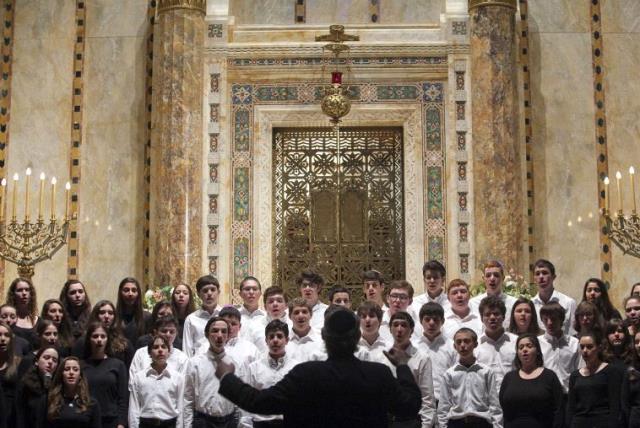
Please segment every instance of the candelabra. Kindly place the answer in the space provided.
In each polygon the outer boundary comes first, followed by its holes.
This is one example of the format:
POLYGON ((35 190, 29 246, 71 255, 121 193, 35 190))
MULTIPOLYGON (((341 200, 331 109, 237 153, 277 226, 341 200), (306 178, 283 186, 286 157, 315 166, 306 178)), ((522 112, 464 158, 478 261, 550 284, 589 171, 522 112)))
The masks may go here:
POLYGON ((632 205, 632 209, 630 215, 625 215, 623 206, 622 187, 621 183, 622 175, 619 171, 616 174, 616 180, 618 209, 613 215, 610 209, 609 186, 610 182, 608 177, 604 177, 604 186, 605 204, 603 210, 603 215, 605 220, 604 233, 625 253, 640 258, 640 218, 637 213, 636 197, 635 190, 635 171, 633 167, 629 167, 629 174, 631 187, 632 205))
POLYGON ((4 214, 9 205, 6 201, 8 193, 7 179, 2 179, 0 189, 0 257, 17 265, 19 277, 31 278, 34 273, 34 266, 43 260, 49 259, 66 243, 70 221, 76 215, 69 216, 70 202, 70 182, 65 184, 65 213, 63 218, 58 220, 56 216, 56 177, 51 178, 50 202, 50 218, 48 222, 44 222, 45 174, 41 172, 39 190, 39 204, 37 218, 32 223, 30 215, 30 188, 31 168, 26 169, 24 218, 22 222, 18 221, 16 212, 17 206, 19 177, 17 173, 13 176, 13 187, 11 197, 11 217, 5 221, 4 214))

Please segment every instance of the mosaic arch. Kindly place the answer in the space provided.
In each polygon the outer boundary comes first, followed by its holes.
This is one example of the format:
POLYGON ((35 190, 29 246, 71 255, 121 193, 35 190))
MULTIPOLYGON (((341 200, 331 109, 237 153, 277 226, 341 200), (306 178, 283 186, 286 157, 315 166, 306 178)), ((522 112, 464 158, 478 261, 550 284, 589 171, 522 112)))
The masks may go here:
MULTIPOLYGON (((253 206, 254 194, 252 196, 254 155, 258 138, 255 134, 256 111, 262 107, 271 106, 311 108, 317 110, 325 88, 321 83, 305 82, 266 84, 236 82, 230 85, 231 108, 232 180, 233 191, 232 210, 232 281, 237 285, 244 276, 254 273, 254 236, 255 232, 253 206)), ((439 80, 407 83, 390 83, 382 82, 351 85, 349 93, 355 106, 384 106, 410 107, 419 112, 419 139, 422 144, 421 163, 423 190, 423 212, 424 254, 420 255, 423 260, 434 259, 445 261, 446 251, 445 190, 445 129, 444 118, 445 84, 439 80)), ((405 183, 405 192, 416 189, 408 189, 405 183)))

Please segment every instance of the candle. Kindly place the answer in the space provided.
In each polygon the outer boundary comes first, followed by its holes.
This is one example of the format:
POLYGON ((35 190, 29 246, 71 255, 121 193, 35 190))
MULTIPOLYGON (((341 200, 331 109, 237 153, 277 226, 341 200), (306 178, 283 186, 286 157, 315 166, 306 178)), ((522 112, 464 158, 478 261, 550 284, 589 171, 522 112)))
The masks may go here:
POLYGON ((69 215, 70 195, 70 189, 71 187, 69 182, 66 182, 65 187, 65 220, 69 220, 69 215))
POLYGON ((636 202, 635 185, 634 180, 635 170, 633 166, 632 165, 629 169, 630 178, 631 184, 632 195, 633 209, 633 213, 635 214, 637 210, 636 202))
POLYGON ((43 216, 44 196, 45 176, 44 172, 43 171, 40 175, 39 201, 38 220, 42 222, 43 216))
POLYGON ((0 223, 3 221, 5 208, 5 202, 6 188, 7 182, 6 178, 3 178, 1 182, 0 193, 0 223))
POLYGON ((610 210, 609 201, 610 203, 609 196, 609 187, 610 181, 608 177, 605 177, 604 179, 605 191, 605 202, 604 206, 606 211, 608 211, 610 210))
POLYGON ((27 168, 26 173, 26 181, 25 186, 26 184, 25 201, 25 223, 28 223, 30 218, 29 211, 29 192, 30 180, 31 172, 32 174, 31 168, 27 168))
POLYGON ((618 200, 619 214, 622 214, 623 210, 622 198, 621 187, 621 180, 622 176, 619 170, 616 173, 616 180, 618 196, 618 200))
POLYGON ((55 177, 52 177, 51 182, 51 221, 55 221, 56 216, 55 215, 55 193, 56 183, 57 181, 55 177))
POLYGON ((17 195, 17 186, 19 178, 19 177, 17 173, 15 173, 13 177, 14 182, 12 200, 13 198, 12 213, 12 221, 16 222, 16 215, 17 195))

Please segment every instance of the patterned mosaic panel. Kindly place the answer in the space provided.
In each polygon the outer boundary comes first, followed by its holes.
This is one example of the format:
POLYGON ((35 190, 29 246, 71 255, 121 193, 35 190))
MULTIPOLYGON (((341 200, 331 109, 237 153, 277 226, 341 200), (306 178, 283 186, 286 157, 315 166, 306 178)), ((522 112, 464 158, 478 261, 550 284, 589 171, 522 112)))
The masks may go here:
MULTIPOLYGON (((86 12, 84 0, 76 0, 76 7, 75 11, 76 23, 75 33, 76 37, 73 54, 73 81, 72 112, 70 162, 71 190, 71 205, 70 209, 71 215, 79 212, 79 196, 81 172, 80 160, 81 156, 83 113, 83 90, 86 12)), ((71 220, 69 228, 69 238, 67 247, 68 253, 67 261, 69 278, 74 279, 79 276, 79 238, 77 221, 71 220)))
POLYGON ((144 151, 143 191, 144 195, 144 200, 143 235, 143 285, 148 288, 150 280, 149 278, 150 264, 149 256, 150 236, 150 179, 151 157, 151 131, 152 96, 153 58, 153 34, 157 3, 152 0, 148 2, 147 13, 147 17, 148 25, 145 39, 146 47, 145 70, 146 68, 145 83, 146 90, 145 93, 145 113, 146 129, 144 151))
MULTIPOLYGON (((398 65, 409 66, 413 65, 417 66, 430 65, 446 65, 448 60, 446 56, 435 56, 431 57, 387 57, 365 58, 358 58, 340 59, 339 63, 345 65, 372 66, 376 67, 382 65, 398 65)), ((313 57, 309 58, 282 58, 278 59, 272 58, 233 58, 228 60, 230 66, 235 68, 276 66, 299 67, 330 65, 330 61, 326 58, 320 57, 313 57)))
MULTIPOLYGON (((2 3, 4 10, 4 26, 2 31, 3 35, 3 43, 0 48, 2 56, 1 68, 3 77, 0 81, 0 178, 6 176, 5 166, 5 162, 9 138, 8 125, 10 117, 12 69, 13 31, 15 0, 4 0, 2 3)), ((0 295, 4 295, 4 276, 5 264, 4 260, 0 260, 0 295)))
MULTIPOLYGON (((235 82, 231 87, 231 123, 233 155, 233 213, 232 232, 233 264, 232 269, 235 283, 252 272, 251 255, 251 236, 252 232, 250 206, 252 185, 251 166, 253 139, 253 109, 256 105, 277 104, 319 104, 324 92, 325 84, 317 82, 285 82, 278 85, 235 82)), ((378 83, 354 84, 349 87, 349 94, 353 103, 418 103, 422 105, 425 167, 425 210, 426 258, 445 260, 446 249, 444 183, 444 84, 439 82, 401 83, 379 82, 378 83)), ((233 68, 268 66, 290 66, 323 64, 324 59, 319 58, 275 59, 230 59, 227 64, 233 68)), ((431 63, 446 64, 446 57, 414 57, 410 58, 361 58, 349 60, 354 64, 420 64, 431 63)))

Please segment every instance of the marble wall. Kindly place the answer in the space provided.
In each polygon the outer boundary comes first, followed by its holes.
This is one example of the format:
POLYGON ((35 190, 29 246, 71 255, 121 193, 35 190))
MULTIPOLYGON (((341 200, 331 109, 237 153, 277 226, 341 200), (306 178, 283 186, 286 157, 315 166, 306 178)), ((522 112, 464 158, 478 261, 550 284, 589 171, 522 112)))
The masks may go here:
MULTIPOLYGON (((375 9, 370 8, 371 0, 304 0, 306 24, 367 24, 372 22, 371 17, 372 10, 376 12, 378 24, 440 24, 440 13, 444 12, 446 0, 379 0, 379 8, 375 9)), ((237 0, 230 2, 229 15, 233 16, 236 24, 261 25, 295 25, 295 0, 262 0, 257 8, 254 0, 237 0)))
MULTIPOLYGON (((146 114, 144 108, 147 0, 86 0, 86 37, 81 162, 79 238, 80 277, 87 284, 93 299, 114 298, 118 280, 127 275, 142 276, 143 169, 146 114)), ((596 158, 589 2, 570 0, 528 0, 534 170, 536 203, 535 220, 536 255, 553 260, 558 269, 557 288, 579 298, 585 277, 600 275, 598 227, 596 158)), ((30 165, 38 175, 41 170, 63 182, 69 179, 69 162, 75 18, 75 0, 16 0, 11 97, 10 140, 7 149, 7 173, 21 172, 30 165)), ((640 65, 640 3, 636 0, 601 0, 610 171, 625 170, 633 163, 640 170, 640 127, 637 122, 640 99, 640 85, 634 76, 640 65)), ((398 40, 410 40, 411 25, 433 28, 432 40, 442 37, 437 27, 452 0, 380 1, 380 24, 389 25, 390 32, 406 34, 398 40)), ((294 26, 294 0, 265 0, 260 10, 249 0, 230 1, 226 15, 234 17, 233 25, 294 26)), ((323 25, 337 22, 359 25, 370 23, 369 1, 306 0, 305 7, 307 25, 323 25)), ((36 282, 41 301, 55 295, 66 278, 66 247, 52 259, 36 266, 36 282)), ((624 255, 614 246, 612 297, 617 304, 632 284, 640 280, 640 260, 624 255)), ((16 275, 15 267, 8 263, 4 286, 16 275)), ((220 254, 220 261, 227 264, 230 254, 220 254)), ((448 198, 458 199, 452 186, 448 198)), ((221 229, 221 244, 229 239, 221 229)), ((458 60, 464 60, 466 54, 458 53, 458 60)), ((456 227, 449 217, 447 227, 456 227)))
MULTIPOLYGON (((592 67, 589 1, 578 7, 574 0, 529 0, 530 57, 533 118, 533 152, 536 202, 535 223, 537 246, 535 255, 552 260, 557 265, 557 288, 580 299, 585 279, 591 276, 600 277, 597 185, 593 71, 592 67)), ((640 25, 637 20, 640 5, 634 0, 602 0, 602 13, 609 164, 610 176, 617 170, 627 170, 630 164, 640 165, 639 128, 636 119, 640 94, 640 86, 630 73, 640 65, 640 25)), ((640 280, 640 261, 630 256, 623 256, 619 248, 613 247, 613 278, 611 292, 613 302, 619 305, 632 284, 640 280)))
MULTIPOLYGON (((141 276, 142 234, 142 174, 145 127, 144 92, 145 37, 147 0, 86 0, 86 37, 84 71, 83 143, 81 147, 81 176, 79 192, 79 277, 88 287, 93 301, 104 298, 113 299, 120 279, 125 276, 141 276)), ((72 103, 73 55, 75 36, 75 0, 16 0, 11 117, 7 172, 11 174, 31 166, 36 174, 43 170, 49 175, 55 175, 62 184, 69 179, 69 157, 72 103)), ((56 295, 67 277, 67 250, 64 246, 52 259, 37 265, 34 279, 40 302, 56 295)), ((7 263, 5 288, 16 274, 14 265, 7 263)), ((63 206, 61 192, 58 206, 63 206)))
MULTIPOLYGON (((640 82, 637 78, 637 71, 640 67, 640 2, 633 0, 601 0, 603 41, 604 45, 605 82, 608 138, 609 170, 611 176, 618 170, 625 172, 624 183, 627 190, 622 204, 628 209, 632 205, 626 173, 630 165, 634 165, 636 170, 640 170, 640 125, 638 121, 638 113, 640 109, 640 82)), ((632 284, 640 282, 640 259, 623 255, 618 248, 614 246, 612 266, 612 295, 615 303, 620 304, 624 295, 628 295, 632 284)), ((636 176, 636 188, 640 188, 640 181, 636 176)), ((640 208, 640 192, 636 201, 640 208)))

